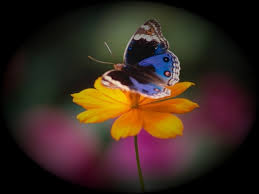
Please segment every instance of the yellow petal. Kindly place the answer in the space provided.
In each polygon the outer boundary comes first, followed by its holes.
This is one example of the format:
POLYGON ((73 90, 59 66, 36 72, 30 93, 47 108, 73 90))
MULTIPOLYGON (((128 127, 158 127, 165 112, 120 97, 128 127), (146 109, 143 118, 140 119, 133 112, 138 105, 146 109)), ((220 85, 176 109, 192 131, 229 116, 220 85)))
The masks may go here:
POLYGON ((94 108, 107 107, 112 107, 113 105, 117 106, 123 103, 114 100, 95 89, 91 88, 90 89, 86 89, 78 93, 73 94, 71 95, 73 98, 73 102, 85 108, 86 109, 94 108))
POLYGON ((195 85, 194 83, 190 82, 179 82, 177 83, 172 86, 168 86, 167 88, 171 90, 171 95, 166 97, 160 98, 159 99, 145 98, 141 99, 140 104, 145 104, 158 101, 165 99, 174 97, 179 95, 189 88, 190 86, 195 85))
POLYGON ((118 107, 109 108, 105 107, 101 108, 87 110, 77 115, 77 119, 81 122, 86 123, 93 123, 102 122, 106 120, 114 118, 119 116, 125 112, 126 112, 130 109, 126 106, 116 106, 118 107))
POLYGON ((95 88, 103 94, 111 98, 116 101, 124 103, 129 104, 129 101, 127 97, 121 89, 115 89, 106 87, 101 83, 101 79, 103 78, 100 77, 95 81, 94 86, 95 88))
POLYGON ((191 111, 195 108, 199 107, 199 105, 187 99, 183 98, 174 98, 176 99, 165 100, 163 101, 146 104, 139 106, 140 109, 145 110, 159 112, 177 113, 178 114, 186 113, 191 111))
POLYGON ((166 87, 171 90, 171 94, 170 97, 174 97, 179 95, 189 88, 190 87, 194 85, 196 85, 192 82, 179 82, 177 83, 172 86, 166 87))
POLYGON ((111 134, 112 136, 115 140, 119 140, 120 138, 124 138, 130 136, 134 136, 138 134, 142 127, 143 123, 143 121, 140 115, 140 114, 139 110, 135 109, 133 109, 128 112, 125 113, 118 118, 114 123, 111 130, 111 134))
POLYGON ((177 135, 182 135, 183 127, 182 121, 177 117, 174 115, 167 113, 156 112, 148 111, 142 111, 142 113, 144 124, 144 129, 150 134, 155 137, 160 138, 173 138, 177 135))

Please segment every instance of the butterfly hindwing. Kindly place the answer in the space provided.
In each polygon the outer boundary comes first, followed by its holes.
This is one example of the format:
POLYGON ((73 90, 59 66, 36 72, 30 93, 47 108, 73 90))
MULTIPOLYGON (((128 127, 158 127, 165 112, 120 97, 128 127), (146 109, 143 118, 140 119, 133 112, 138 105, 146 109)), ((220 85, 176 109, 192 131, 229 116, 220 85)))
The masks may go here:
MULTIPOLYGON (((170 86, 179 81, 180 68, 180 64, 178 59, 171 51, 167 51, 166 53, 150 57, 139 62, 138 65, 142 67, 143 68, 152 66, 154 70, 154 76, 156 76, 160 79, 162 80, 162 84, 170 86)), ((155 84, 157 82, 155 80, 154 82, 155 84)), ((159 83, 157 83, 157 84, 161 84, 159 83)))

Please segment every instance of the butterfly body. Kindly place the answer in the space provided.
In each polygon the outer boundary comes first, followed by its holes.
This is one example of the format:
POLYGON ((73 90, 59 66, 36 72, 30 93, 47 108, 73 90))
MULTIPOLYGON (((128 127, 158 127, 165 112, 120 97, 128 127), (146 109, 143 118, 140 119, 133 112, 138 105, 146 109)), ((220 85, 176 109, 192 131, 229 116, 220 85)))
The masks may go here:
POLYGON ((180 65, 178 58, 170 51, 168 50, 169 44, 163 36, 161 32, 160 26, 156 20, 148 20, 144 25, 140 26, 135 34, 131 38, 124 52, 124 64, 115 64, 114 69, 103 74, 102 79, 102 84, 111 88, 119 88, 125 90, 139 93, 150 98, 159 98, 171 95, 170 94, 170 90, 165 87, 172 85, 179 81, 180 65))

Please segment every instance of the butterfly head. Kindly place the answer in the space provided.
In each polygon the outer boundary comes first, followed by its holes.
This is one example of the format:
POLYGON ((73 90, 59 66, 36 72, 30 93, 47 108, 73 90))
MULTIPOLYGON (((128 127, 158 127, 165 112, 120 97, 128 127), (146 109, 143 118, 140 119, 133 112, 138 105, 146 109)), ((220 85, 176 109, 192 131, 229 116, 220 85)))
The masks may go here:
POLYGON ((125 67, 125 64, 114 64, 114 69, 117 70, 123 70, 121 69, 125 67))

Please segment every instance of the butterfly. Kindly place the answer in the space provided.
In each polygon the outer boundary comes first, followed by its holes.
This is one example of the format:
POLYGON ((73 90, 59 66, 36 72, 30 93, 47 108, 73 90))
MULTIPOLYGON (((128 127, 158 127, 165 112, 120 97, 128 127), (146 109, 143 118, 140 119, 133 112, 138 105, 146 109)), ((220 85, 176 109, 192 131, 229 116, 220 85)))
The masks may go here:
POLYGON ((180 67, 180 63, 177 57, 173 52, 169 51, 169 44, 162 34, 160 25, 155 19, 150 19, 140 26, 130 39, 124 52, 123 64, 115 64, 113 70, 106 71, 102 76, 102 84, 109 88, 119 88, 123 90, 134 92, 138 93, 146 97, 157 99, 162 97, 169 96, 171 91, 165 87, 173 85, 179 81, 180 67))

